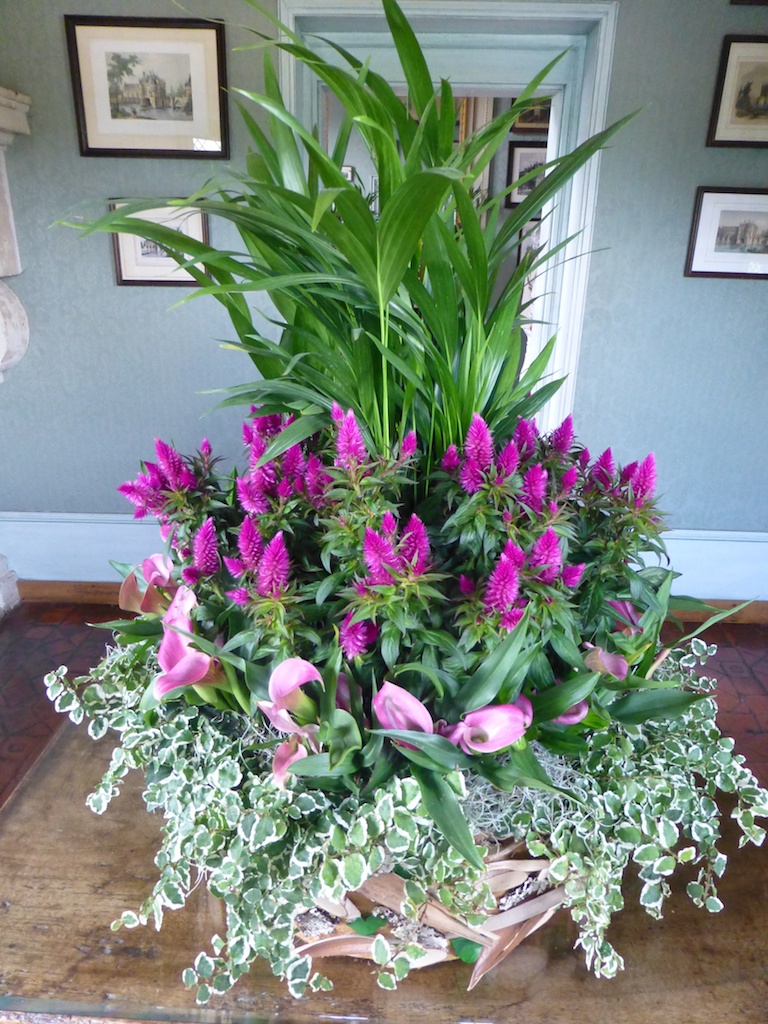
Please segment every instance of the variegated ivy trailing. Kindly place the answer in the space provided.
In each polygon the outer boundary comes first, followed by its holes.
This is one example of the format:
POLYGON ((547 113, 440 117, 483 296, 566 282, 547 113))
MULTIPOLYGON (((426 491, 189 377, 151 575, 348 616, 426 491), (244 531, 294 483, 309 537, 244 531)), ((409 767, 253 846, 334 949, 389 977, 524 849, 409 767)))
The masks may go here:
POLYGON ((608 448, 594 458, 575 435, 571 418, 542 435, 533 416, 559 382, 541 383, 551 345, 523 373, 526 277, 553 253, 531 252, 506 282, 502 270, 524 227, 616 129, 616 125, 553 162, 523 203, 502 220, 503 195, 477 198, 475 183, 547 76, 545 69, 507 113, 455 144, 453 94, 447 81, 435 88, 419 45, 395 0, 381 0, 410 92, 406 101, 356 57, 340 51, 336 68, 287 31, 279 45, 333 90, 346 114, 331 155, 286 111, 265 49, 265 96, 242 95, 268 115, 269 135, 244 111, 255 148, 244 171, 182 202, 234 223, 243 238, 242 252, 221 251, 133 215, 159 204, 157 198, 122 206, 85 230, 127 231, 154 239, 198 278, 200 291, 221 300, 260 376, 231 397, 252 406, 243 428, 243 464, 224 471, 206 440, 192 458, 157 439, 154 459, 121 489, 140 515, 158 518, 164 544, 139 567, 125 566, 121 604, 136 617, 111 623, 116 644, 87 679, 68 681, 63 669, 47 678, 48 694, 77 722, 88 716, 91 735, 119 734, 111 766, 89 804, 100 814, 130 768, 145 771, 147 806, 166 815, 156 890, 120 923, 133 927, 182 906, 199 873, 226 907, 227 927, 184 975, 202 1002, 227 989, 261 956, 296 994, 328 984, 296 944, 296 921, 309 910, 396 869, 403 881, 402 928, 376 935, 370 944, 382 987, 391 988, 428 954, 415 923, 427 901, 437 901, 472 929, 497 907, 483 869, 488 844, 511 835, 551 861, 550 874, 576 921, 587 962, 597 974, 612 975, 622 963, 604 937, 629 859, 640 865, 643 907, 658 915, 678 863, 701 865, 689 895, 710 910, 718 909, 717 791, 737 793, 736 814, 746 839, 761 843, 768 798, 716 727, 711 685, 693 670, 711 652, 699 639, 673 652, 660 643, 675 574, 665 566, 653 455, 620 467, 608 448), (366 145, 379 177, 378 211, 341 171, 352 132, 366 145), (283 321, 279 343, 260 335, 248 300, 268 291, 283 321))

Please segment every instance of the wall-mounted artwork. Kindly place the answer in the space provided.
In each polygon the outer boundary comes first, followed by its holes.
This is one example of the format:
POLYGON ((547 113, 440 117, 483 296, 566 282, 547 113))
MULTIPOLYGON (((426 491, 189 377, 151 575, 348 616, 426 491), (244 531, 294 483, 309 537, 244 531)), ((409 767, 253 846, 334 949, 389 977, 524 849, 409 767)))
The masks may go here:
MULTIPOLYGON (((117 285, 197 285, 198 281, 189 270, 183 267, 158 244, 137 234, 121 233, 112 234, 116 281, 117 285)), ((182 232, 190 238, 208 244, 208 217, 197 209, 186 207, 176 207, 144 210, 134 215, 182 232)), ((119 200, 112 203, 113 208, 121 205, 119 200)))
POLYGON ((151 19, 65 15, 65 22, 80 150, 82 156, 156 157, 226 159, 229 155, 224 36, 223 25, 195 19, 151 19))
POLYGON ((701 187, 697 189, 691 234, 685 270, 685 276, 752 278, 768 278, 768 189, 736 189, 713 187, 701 187))
POLYGON ((547 132, 549 127, 550 119, 551 102, 549 98, 543 98, 539 100, 534 100, 533 105, 517 118, 511 126, 511 131, 517 133, 534 133, 547 132))
POLYGON ((507 186, 520 181, 505 197, 505 206, 513 207, 523 201, 541 180, 543 174, 535 172, 546 163, 547 142, 512 142, 509 147, 507 178, 507 186))
POLYGON ((768 36, 742 36, 728 35, 724 40, 707 142, 708 146, 768 146, 768 36))

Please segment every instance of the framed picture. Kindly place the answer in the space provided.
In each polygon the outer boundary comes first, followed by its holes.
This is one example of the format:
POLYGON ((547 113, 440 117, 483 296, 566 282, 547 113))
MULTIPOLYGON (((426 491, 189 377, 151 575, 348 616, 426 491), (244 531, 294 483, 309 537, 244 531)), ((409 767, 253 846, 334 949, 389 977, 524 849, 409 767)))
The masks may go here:
POLYGON ((768 278, 768 189, 736 189, 712 187, 697 188, 691 234, 685 269, 685 276, 753 278, 768 278))
MULTIPOLYGON (((511 125, 511 131, 517 133, 540 133, 548 131, 550 120, 550 109, 551 103, 550 98, 533 101, 534 105, 518 117, 511 125)), ((513 99, 512 103, 517 102, 513 99)))
MULTIPOLYGON (((114 233, 112 237, 116 279, 118 285, 181 286, 199 285, 193 275, 181 266, 161 247, 151 240, 138 235, 114 233)), ((134 216, 178 230, 198 241, 208 243, 208 220, 206 215, 197 209, 186 207, 147 209, 134 216)), ((111 204, 112 209, 120 206, 121 202, 117 200, 111 204)))
POLYGON ((192 19, 154 19, 64 15, 80 150, 82 156, 101 156, 224 159, 229 157, 229 136, 225 90, 226 84, 224 30, 221 24, 192 19))
POLYGON ((523 228, 520 233, 520 238, 518 248, 518 265, 527 253, 532 250, 539 250, 542 246, 541 220, 530 220, 523 228))
MULTIPOLYGON (((517 181, 523 176, 546 164, 547 142, 521 142, 510 144, 509 149, 507 177, 507 187, 517 181)), ((505 201, 505 206, 512 207, 522 202, 542 179, 542 175, 535 175, 506 194, 505 201)))
POLYGON ((729 35, 724 40, 707 142, 708 146, 768 146, 768 36, 741 36, 729 35))

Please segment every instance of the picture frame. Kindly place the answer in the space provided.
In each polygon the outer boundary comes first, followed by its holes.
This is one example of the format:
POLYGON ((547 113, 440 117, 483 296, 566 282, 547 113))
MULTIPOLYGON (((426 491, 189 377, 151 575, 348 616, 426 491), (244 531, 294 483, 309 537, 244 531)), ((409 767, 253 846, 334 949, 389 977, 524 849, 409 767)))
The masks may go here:
POLYGON ((177 19, 64 15, 79 146, 81 156, 106 157, 229 159, 229 130, 226 97, 226 66, 223 24, 201 19, 177 19))
POLYGON ((707 139, 707 146, 768 147, 768 36, 727 35, 724 39, 707 139))
MULTIPOLYGON (((124 233, 113 233, 112 238, 116 285, 122 286, 199 286, 198 282, 188 269, 183 268, 157 244, 139 235, 124 233)), ((176 229, 198 241, 209 244, 208 216, 200 210, 190 207, 167 207, 144 210, 134 216, 176 229)), ((114 209, 124 204, 122 200, 112 200, 109 208, 114 209)))
POLYGON ((690 238, 685 267, 685 276, 691 277, 768 278, 768 189, 750 188, 738 189, 702 186, 697 189, 690 238))
MULTIPOLYGON (((549 130, 551 107, 551 100, 548 98, 534 99, 532 106, 522 114, 512 123, 510 130, 514 133, 545 133, 549 130)), ((513 98, 512 105, 516 102, 513 98)))
MULTIPOLYGON (((508 162, 506 183, 508 187, 536 167, 546 163, 547 142, 512 142, 509 146, 508 162)), ((540 174, 508 192, 505 198, 505 206, 510 209, 522 202, 541 179, 540 174)))

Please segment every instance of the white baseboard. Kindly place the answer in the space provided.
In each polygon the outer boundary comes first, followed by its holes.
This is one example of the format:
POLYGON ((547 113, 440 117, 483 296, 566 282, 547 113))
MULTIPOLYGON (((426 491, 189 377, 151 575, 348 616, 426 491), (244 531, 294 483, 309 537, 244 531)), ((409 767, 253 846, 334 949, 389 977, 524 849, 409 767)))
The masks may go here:
MULTIPOLYGON (((0 512, 0 555, 5 555, 10 569, 22 580, 89 582, 116 582, 119 578, 109 560, 134 564, 163 547, 157 524, 153 519, 135 520, 129 516, 111 515, 0 512)), ((676 593, 712 600, 768 600, 768 533, 719 531, 671 530, 665 536, 673 568, 683 575, 674 588, 676 593)))
POLYGON ((38 580, 84 582, 119 582, 120 577, 109 561, 136 564, 162 547, 158 524, 154 519, 135 520, 131 516, 77 513, 14 513, 0 512, 0 553, 7 558, 9 566, 20 580, 38 580))
POLYGON ((674 593, 712 600, 768 600, 768 533, 724 531, 670 530, 664 536, 672 567, 682 575, 673 588, 674 593))

